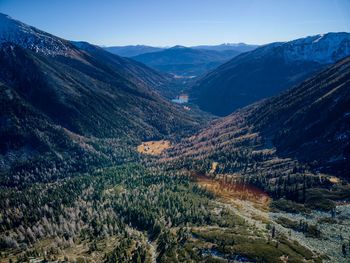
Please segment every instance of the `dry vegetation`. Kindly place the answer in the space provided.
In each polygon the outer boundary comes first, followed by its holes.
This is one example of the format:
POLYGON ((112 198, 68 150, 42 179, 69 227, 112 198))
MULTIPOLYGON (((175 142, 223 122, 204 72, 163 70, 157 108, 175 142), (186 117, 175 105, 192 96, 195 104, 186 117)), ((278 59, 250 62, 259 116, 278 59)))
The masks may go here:
POLYGON ((255 205, 258 206, 264 210, 268 210, 270 203, 271 199, 268 194, 258 188, 251 185, 247 185, 239 183, 230 183, 226 182, 225 178, 213 179, 207 176, 198 176, 197 174, 195 178, 198 184, 198 185, 213 193, 216 196, 220 198, 225 202, 230 203, 234 203, 237 201, 247 201, 251 202, 255 205))
POLYGON ((158 155, 160 154, 167 149, 170 148, 171 144, 170 141, 166 140, 161 140, 157 141, 152 141, 144 142, 136 148, 139 153, 153 155, 158 155))
POLYGON ((338 177, 332 176, 330 176, 329 179, 330 182, 334 184, 338 184, 342 182, 341 181, 338 177))

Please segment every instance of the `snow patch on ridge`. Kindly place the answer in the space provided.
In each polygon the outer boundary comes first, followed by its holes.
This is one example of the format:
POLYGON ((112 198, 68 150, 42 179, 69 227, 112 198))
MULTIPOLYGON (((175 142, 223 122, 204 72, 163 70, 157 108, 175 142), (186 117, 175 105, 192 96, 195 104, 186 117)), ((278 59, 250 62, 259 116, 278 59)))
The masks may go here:
POLYGON ((62 55, 66 56, 71 53, 71 46, 69 42, 63 39, 59 38, 35 28, 13 19, 5 14, 0 13, 0 44, 8 42, 15 44, 24 48, 32 50, 36 52, 51 56, 62 55))
POLYGON ((314 43, 317 43, 318 42, 323 38, 324 34, 320 34, 319 36, 321 36, 312 42, 314 43))
POLYGON ((329 64, 334 63, 339 60, 349 55, 350 55, 350 33, 329 33, 324 35, 323 34, 299 39, 289 42, 283 44, 283 54, 286 61, 295 61, 300 60, 313 61, 318 62, 322 64, 329 64))

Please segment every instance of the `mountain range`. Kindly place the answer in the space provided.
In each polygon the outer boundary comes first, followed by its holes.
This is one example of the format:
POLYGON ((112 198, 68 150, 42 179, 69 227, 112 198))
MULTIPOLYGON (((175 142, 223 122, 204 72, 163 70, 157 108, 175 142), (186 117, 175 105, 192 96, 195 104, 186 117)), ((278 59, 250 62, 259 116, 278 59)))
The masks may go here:
POLYGON ((175 75, 184 77, 197 76, 201 75, 213 69, 241 53, 255 49, 257 45, 248 45, 242 43, 238 44, 230 44, 214 45, 212 46, 208 45, 188 47, 178 45, 170 48, 159 48, 144 46, 107 47, 106 50, 113 53, 123 56, 128 56, 149 66, 157 70, 175 75))
POLYGON ((191 77, 189 76, 197 76, 217 67, 240 53, 238 51, 230 50, 222 51, 208 50, 194 49, 181 46, 177 46, 161 51, 143 54, 131 58, 143 63, 157 70, 175 75, 191 77))
POLYGON ((259 100, 276 94, 295 85, 331 64, 345 57, 350 54, 350 33, 329 33, 324 35, 318 35, 295 40, 288 42, 274 43, 262 46, 252 51, 244 53, 236 57, 212 71, 198 80, 190 89, 191 99, 204 110, 220 116, 228 115, 237 109, 259 100))
MULTIPOLYGON (((125 57, 131 57, 147 53, 162 51, 166 49, 173 48, 171 47, 158 47, 143 45, 129 45, 125 46, 108 46, 102 47, 106 50, 117 55, 125 57)), ((240 53, 250 51, 258 47, 258 45, 254 45, 242 43, 223 43, 225 44, 213 45, 206 45, 188 46, 188 48, 194 49, 222 51, 231 50, 236 51, 240 53)), ((182 45, 177 45, 180 46, 182 45)))
POLYGON ((202 45, 192 46, 189 48, 198 49, 213 50, 218 51, 222 51, 231 50, 236 51, 240 53, 251 51, 260 46, 258 45, 249 44, 241 43, 223 43, 225 44, 215 45, 202 45))

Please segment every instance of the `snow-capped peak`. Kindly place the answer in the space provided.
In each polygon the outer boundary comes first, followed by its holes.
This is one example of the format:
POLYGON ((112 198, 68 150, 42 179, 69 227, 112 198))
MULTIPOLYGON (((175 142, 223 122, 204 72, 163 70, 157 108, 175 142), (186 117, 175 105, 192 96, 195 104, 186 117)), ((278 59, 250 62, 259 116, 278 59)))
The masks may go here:
POLYGON ((302 60, 320 62, 318 63, 325 64, 334 63, 339 60, 345 57, 350 55, 350 33, 344 33, 330 33, 317 35, 299 39, 290 42, 286 42, 282 45, 283 49, 284 56, 286 61, 291 61, 302 60))
POLYGON ((12 18, 7 15, 0 13, 0 44, 2 43, 9 42, 30 50, 47 55, 55 56, 58 55, 62 55, 66 56, 70 54, 72 45, 67 41, 30 26, 23 23, 12 18))
POLYGON ((318 38, 311 43, 316 43, 320 41, 324 36, 324 34, 320 34, 318 38))

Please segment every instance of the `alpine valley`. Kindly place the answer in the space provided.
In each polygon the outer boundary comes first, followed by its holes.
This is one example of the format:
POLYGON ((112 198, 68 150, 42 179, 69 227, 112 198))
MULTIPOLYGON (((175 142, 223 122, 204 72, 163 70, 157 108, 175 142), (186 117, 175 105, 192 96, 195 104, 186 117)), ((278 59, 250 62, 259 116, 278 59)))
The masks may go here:
POLYGON ((214 262, 350 262, 350 32, 328 33, 294 40, 263 45, 233 44, 165 47, 137 46, 100 47, 87 42, 65 40, 18 21, 4 14, 0 16, 0 262, 214 262))

